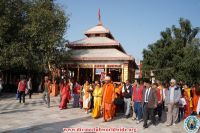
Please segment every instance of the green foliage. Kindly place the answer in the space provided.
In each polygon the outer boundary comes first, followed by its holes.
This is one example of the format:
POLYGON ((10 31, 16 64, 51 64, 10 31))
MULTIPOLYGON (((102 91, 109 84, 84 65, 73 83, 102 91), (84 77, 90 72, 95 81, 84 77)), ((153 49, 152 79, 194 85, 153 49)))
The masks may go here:
POLYGON ((157 80, 158 79, 163 81, 165 80, 169 80, 172 78, 174 78, 178 80, 184 80, 184 81, 189 83, 193 83, 197 81, 200 81, 200 48, 199 46, 200 42, 199 38, 196 37, 199 31, 199 27, 193 28, 192 27, 190 21, 182 18, 179 20, 180 28, 175 27, 174 24, 171 28, 167 28, 165 31, 161 32, 161 39, 158 40, 154 43, 148 46, 148 48, 143 50, 143 58, 144 56, 143 65, 143 69, 144 71, 148 76, 152 70, 154 74, 157 80))
POLYGON ((64 11, 51 0, 1 0, 0 3, 0 48, 1 46, 0 53, 0 69, 5 70, 5 69, 20 68, 24 68, 29 71, 34 71, 32 70, 40 71, 44 71, 47 67, 49 63, 54 63, 57 65, 59 65, 61 57, 64 52, 60 52, 57 48, 64 42, 63 36, 67 28, 67 23, 69 19, 68 16, 65 16, 64 11))

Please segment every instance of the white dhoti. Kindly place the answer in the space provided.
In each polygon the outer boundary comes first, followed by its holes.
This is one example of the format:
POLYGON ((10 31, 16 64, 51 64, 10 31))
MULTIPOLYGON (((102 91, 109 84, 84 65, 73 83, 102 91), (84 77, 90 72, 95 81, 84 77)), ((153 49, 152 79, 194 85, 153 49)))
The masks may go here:
POLYGON ((200 98, 199 98, 197 106, 197 114, 199 114, 200 112, 200 98))
POLYGON ((89 107, 90 99, 90 95, 87 99, 84 95, 83 97, 83 108, 88 109, 89 107))

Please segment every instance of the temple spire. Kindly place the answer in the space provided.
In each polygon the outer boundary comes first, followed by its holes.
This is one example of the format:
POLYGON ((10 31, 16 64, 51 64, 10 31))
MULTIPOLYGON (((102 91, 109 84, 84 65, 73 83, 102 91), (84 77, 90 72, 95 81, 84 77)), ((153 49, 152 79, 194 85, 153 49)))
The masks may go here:
POLYGON ((102 25, 101 16, 100 8, 99 7, 98 14, 98 21, 99 21, 98 25, 102 25))

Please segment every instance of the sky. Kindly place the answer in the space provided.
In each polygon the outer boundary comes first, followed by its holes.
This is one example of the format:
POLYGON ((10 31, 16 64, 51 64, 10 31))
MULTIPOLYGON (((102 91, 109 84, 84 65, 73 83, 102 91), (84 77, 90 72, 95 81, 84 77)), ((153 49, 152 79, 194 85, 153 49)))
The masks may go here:
MULTIPOLYGON (((142 52, 148 45, 153 43, 160 39, 160 32, 173 25, 179 26, 178 21, 180 17, 187 19, 191 21, 193 27, 200 27, 200 0, 55 0, 56 3, 64 10, 66 15, 69 15, 70 19, 69 23, 69 27, 67 31, 64 36, 64 38, 70 41, 73 41, 85 38, 84 33, 86 30, 98 24, 98 11, 100 7, 101 13, 101 18, 104 26, 110 30, 116 40, 119 41, 127 53, 131 55, 137 60, 142 60, 143 56, 142 52)), ((200 37, 199 33, 198 36, 200 37)))

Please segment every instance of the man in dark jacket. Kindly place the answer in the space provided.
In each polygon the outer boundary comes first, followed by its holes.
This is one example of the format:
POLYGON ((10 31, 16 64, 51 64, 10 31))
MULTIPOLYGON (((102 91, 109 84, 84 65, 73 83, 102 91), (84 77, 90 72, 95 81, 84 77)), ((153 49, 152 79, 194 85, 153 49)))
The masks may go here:
POLYGON ((158 87, 157 83, 153 83, 151 87, 151 81, 149 80, 145 80, 144 85, 145 85, 145 89, 143 89, 143 96, 142 100, 143 106, 144 111, 142 112, 144 113, 143 116, 144 123, 143 126, 144 128, 148 128, 147 122, 148 118, 150 118, 152 122, 153 125, 157 125, 156 124, 154 112, 154 110, 157 106, 157 93, 156 88, 158 87))
POLYGON ((131 104, 132 94, 132 87, 129 81, 127 80, 125 85, 123 86, 122 91, 124 98, 124 104, 125 102, 124 108, 125 112, 125 116, 127 119, 130 115, 131 104))

